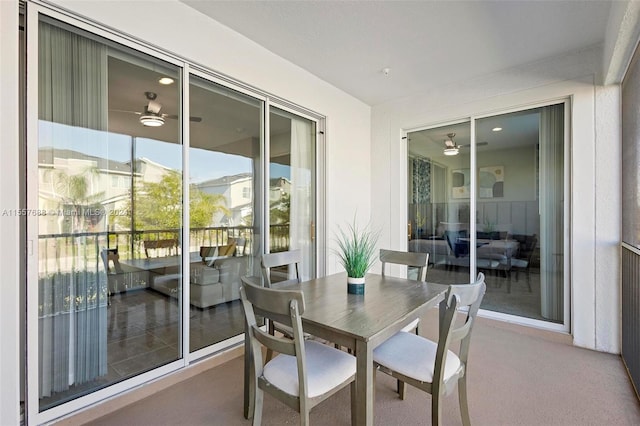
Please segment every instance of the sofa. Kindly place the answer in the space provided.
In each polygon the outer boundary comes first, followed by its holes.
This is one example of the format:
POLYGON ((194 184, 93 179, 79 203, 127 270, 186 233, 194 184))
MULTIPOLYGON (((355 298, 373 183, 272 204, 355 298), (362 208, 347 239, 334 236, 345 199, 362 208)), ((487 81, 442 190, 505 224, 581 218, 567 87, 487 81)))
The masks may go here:
MULTIPOLYGON (((199 308, 207 308, 219 304, 236 300, 240 298, 239 291, 241 284, 240 277, 245 273, 247 265, 245 256, 225 256, 203 262, 197 262, 191 263, 191 270, 189 279, 190 287, 190 304, 199 308)), ((155 290, 166 295, 177 298, 178 281, 180 276, 175 266, 175 272, 167 268, 162 271, 150 271, 150 287, 155 290)))
MULTIPOLYGON (((410 240, 408 246, 409 251, 429 253, 429 263, 433 265, 458 266, 468 267, 470 263, 470 252, 468 232, 464 224, 455 224, 459 227, 453 227, 449 224, 441 223, 448 226, 439 227, 437 236, 421 239, 410 240)), ((478 268, 509 271, 511 263, 511 258, 517 255, 520 243, 511 239, 511 225, 497 225, 495 230, 487 231, 477 231, 476 251, 477 255, 476 262, 478 268)), ((482 225, 478 224, 476 229, 482 229, 482 225)))

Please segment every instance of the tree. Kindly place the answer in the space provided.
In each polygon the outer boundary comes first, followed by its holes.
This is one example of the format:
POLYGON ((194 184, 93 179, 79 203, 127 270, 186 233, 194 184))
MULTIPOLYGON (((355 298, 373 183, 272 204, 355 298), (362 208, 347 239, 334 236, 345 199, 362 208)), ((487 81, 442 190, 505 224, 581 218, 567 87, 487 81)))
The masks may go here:
POLYGON ((290 194, 286 193, 282 193, 280 199, 270 204, 270 222, 273 224, 290 224, 290 194))
POLYGON ((96 167, 89 167, 80 174, 69 175, 64 171, 56 171, 55 178, 53 187, 57 198, 59 199, 59 208, 63 213, 64 220, 67 221, 67 231, 76 232, 87 231, 89 227, 98 223, 104 215, 104 211, 99 201, 103 199, 104 192, 93 193, 93 177, 99 173, 96 167))
MULTIPOLYGON (((158 182, 143 182, 134 188, 133 205, 128 201, 128 210, 134 213, 135 230, 167 229, 179 229, 182 224, 182 204, 183 200, 182 183, 182 175, 176 171, 170 171, 158 182)), ((217 213, 229 214, 225 205, 226 201, 223 195, 217 194, 208 194, 198 189, 195 185, 190 185, 190 227, 206 227, 211 225, 213 215, 217 213)), ((129 229, 130 223, 125 225, 126 218, 120 218, 120 224, 129 229)))

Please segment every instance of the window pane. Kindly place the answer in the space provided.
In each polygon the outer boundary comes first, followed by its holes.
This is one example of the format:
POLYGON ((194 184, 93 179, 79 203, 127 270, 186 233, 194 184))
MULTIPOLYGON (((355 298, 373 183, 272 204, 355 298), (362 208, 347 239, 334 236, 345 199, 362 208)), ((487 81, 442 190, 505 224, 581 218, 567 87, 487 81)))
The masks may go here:
POLYGON ((469 247, 471 178, 470 171, 470 123, 460 124, 408 133, 408 225, 409 251, 429 253, 429 267, 426 280, 444 283, 469 283, 470 251, 469 247), (446 147, 451 149, 445 153, 446 147))
POLYGON ((259 266, 259 259, 252 257, 260 254, 260 232, 255 230, 260 223, 260 199, 252 196, 260 191, 262 102, 250 97, 192 75, 190 81, 190 178, 190 239, 191 243, 190 302, 190 350, 194 351, 244 332, 244 316, 239 298, 240 278, 259 266))
POLYGON ((479 269, 485 271, 489 285, 482 305, 484 309, 531 318, 563 323, 563 253, 564 131, 563 104, 551 106, 486 118, 477 121, 478 152, 477 157, 478 174, 477 231, 477 264, 479 269))
POLYGON ((51 20, 39 24, 39 110, 38 207, 39 211, 38 278, 39 393, 41 411, 180 358, 180 304, 175 300, 181 293, 180 253, 182 157, 179 122, 171 114, 179 115, 180 69, 51 20), (158 78, 171 76, 177 84, 160 86, 158 78), (161 126, 143 126, 143 121, 161 126))
MULTIPOLYGON (((300 265, 300 274, 302 279, 309 279, 315 277, 315 209, 316 191, 315 187, 316 137, 316 127, 315 122, 280 109, 272 107, 270 114, 269 205, 269 252, 274 252, 298 249, 302 251, 302 261, 300 265)), ((272 272, 272 283, 282 280, 282 273, 274 268, 272 272)), ((291 277, 293 272, 289 271, 284 277, 291 277)))

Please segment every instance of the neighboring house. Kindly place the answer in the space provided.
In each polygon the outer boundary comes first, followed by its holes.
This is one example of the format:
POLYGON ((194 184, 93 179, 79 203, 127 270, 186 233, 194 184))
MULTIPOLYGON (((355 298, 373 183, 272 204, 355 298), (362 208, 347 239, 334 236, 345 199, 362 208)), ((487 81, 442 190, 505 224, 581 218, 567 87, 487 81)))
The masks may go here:
POLYGON ((124 212, 130 192, 132 173, 130 164, 88 155, 73 150, 55 150, 51 148, 40 148, 39 153, 38 169, 39 179, 39 209, 48 213, 40 216, 40 234, 50 234, 64 232, 103 231, 112 225, 114 215, 124 212), (86 184, 86 188, 80 198, 74 200, 71 194, 68 181, 70 177, 80 178, 86 184), (78 215, 84 218, 81 222, 84 229, 72 229, 73 216, 78 215), (72 204, 82 206, 82 211, 77 211, 72 204))
POLYGON ((224 176, 220 178, 208 180, 198 183, 195 186, 202 191, 209 194, 216 194, 224 196, 227 203, 226 206, 229 210, 229 214, 219 214, 214 217, 213 226, 238 226, 243 225, 243 218, 250 214, 252 210, 253 191, 252 186, 252 175, 245 173, 230 176, 224 176))

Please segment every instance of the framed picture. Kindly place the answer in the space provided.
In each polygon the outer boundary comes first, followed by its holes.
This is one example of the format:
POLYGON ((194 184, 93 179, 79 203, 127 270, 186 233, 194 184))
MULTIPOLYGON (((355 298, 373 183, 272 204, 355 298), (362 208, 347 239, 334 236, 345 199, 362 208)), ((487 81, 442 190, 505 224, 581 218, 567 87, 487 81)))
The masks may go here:
POLYGON ((495 198, 504 197, 504 166, 489 166, 479 168, 478 185, 478 192, 479 198, 495 198))
POLYGON ((457 169, 452 171, 452 199, 470 198, 470 169, 457 169))

